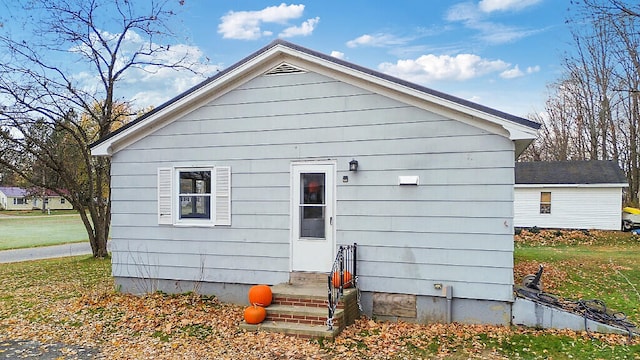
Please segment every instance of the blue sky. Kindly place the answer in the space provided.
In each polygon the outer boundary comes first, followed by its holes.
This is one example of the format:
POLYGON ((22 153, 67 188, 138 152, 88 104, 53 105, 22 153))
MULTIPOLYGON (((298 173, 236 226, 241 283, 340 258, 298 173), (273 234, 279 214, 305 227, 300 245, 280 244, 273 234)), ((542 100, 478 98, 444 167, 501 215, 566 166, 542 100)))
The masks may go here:
POLYGON ((542 111, 547 94, 547 85, 561 77, 562 53, 569 50, 570 33, 566 24, 568 0, 507 0, 435 1, 413 0, 379 1, 311 1, 286 3, 263 1, 187 1, 180 14, 186 34, 216 66, 227 67, 278 37, 324 53, 441 91, 521 116, 542 111))
MULTIPOLYGON (((187 53, 196 61, 208 61, 198 69, 208 75, 231 65, 278 38, 410 81, 519 116, 542 111, 547 94, 547 85, 561 77, 562 54, 570 49, 570 35, 565 21, 568 15, 568 0, 400 0, 392 1, 336 0, 285 2, 257 0, 211 1, 186 0, 179 9, 173 25, 182 43, 171 44, 172 56, 177 57, 187 53)), ((124 97, 135 100, 136 107, 157 106, 202 80, 186 72, 163 71, 152 73, 135 72, 123 83, 124 97)), ((79 71, 75 78, 90 82, 92 74, 79 71)))

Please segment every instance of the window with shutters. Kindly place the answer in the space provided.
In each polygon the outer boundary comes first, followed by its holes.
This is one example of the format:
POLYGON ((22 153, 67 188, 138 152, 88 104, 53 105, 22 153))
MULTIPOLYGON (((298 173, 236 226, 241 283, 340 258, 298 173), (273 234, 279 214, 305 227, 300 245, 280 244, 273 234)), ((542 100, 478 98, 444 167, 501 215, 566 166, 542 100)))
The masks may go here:
POLYGON ((231 218, 230 213, 230 168, 226 166, 219 166, 215 167, 191 168, 158 168, 158 223, 166 225, 184 225, 203 226, 230 225, 231 218))

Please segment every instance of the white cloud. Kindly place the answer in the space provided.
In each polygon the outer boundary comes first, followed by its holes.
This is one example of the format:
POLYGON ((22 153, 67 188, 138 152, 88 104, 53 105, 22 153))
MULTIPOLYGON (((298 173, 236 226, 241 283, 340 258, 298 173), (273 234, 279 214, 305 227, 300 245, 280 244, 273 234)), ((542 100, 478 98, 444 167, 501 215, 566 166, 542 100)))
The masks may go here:
POLYGON ((203 63, 203 53, 198 47, 182 44, 172 45, 162 58, 158 59, 161 63, 173 63, 181 59, 190 64, 193 71, 183 70, 177 70, 169 68, 160 67, 155 65, 149 65, 142 69, 134 69, 129 73, 125 83, 129 83, 127 91, 132 92, 131 99, 139 107, 145 107, 150 105, 157 106, 194 86, 221 69, 222 66, 203 63))
MULTIPOLYGON (((136 67, 131 67, 125 72, 125 76, 116 83, 118 101, 131 101, 136 109, 151 106, 157 106, 200 82, 217 71, 221 66, 208 64, 202 50, 195 46, 184 44, 163 45, 164 51, 154 52, 153 56, 138 55, 137 61, 143 63, 165 64, 169 65, 176 64, 189 65, 192 71, 173 69, 156 65, 143 65, 136 67)), ((134 53, 150 48, 157 49, 160 45, 147 42, 134 31, 130 31, 125 38, 121 45, 121 58, 117 61, 116 70, 121 69, 134 53)), ((77 85, 90 92, 99 92, 101 81, 95 73, 89 72, 84 69, 79 69, 74 78, 77 85)), ((105 32, 101 35, 115 41, 120 34, 109 34, 105 32)), ((87 51, 79 47, 70 49, 70 51, 87 51)))
POLYGON ((455 56, 444 55, 438 56, 430 54, 421 56, 418 59, 400 60, 395 63, 383 63, 378 66, 379 70, 385 73, 414 82, 421 83, 427 83, 440 80, 448 80, 461 81, 479 77, 488 74, 496 72, 501 72, 509 69, 510 64, 500 60, 494 60, 484 59, 477 55, 471 54, 459 54, 455 56))
POLYGON ((477 8, 474 4, 470 3, 461 3, 453 5, 449 8, 446 14, 445 19, 452 22, 461 21, 465 21, 474 20, 481 16, 477 8))
POLYGON ((469 27, 480 31, 479 37, 486 42, 493 44, 498 44, 509 43, 538 33, 542 30, 527 30, 510 27, 494 23, 486 22, 479 22, 475 24, 469 25, 469 27))
POLYGON ((542 0, 482 0, 478 3, 478 7, 481 11, 489 13, 496 11, 517 11, 536 4, 542 0))
POLYGON ((500 72, 500 77, 504 78, 505 79, 511 79, 520 77, 524 76, 528 74, 532 74, 540 71, 540 66, 536 65, 537 66, 527 67, 525 71, 520 70, 518 64, 514 67, 506 70, 501 73, 500 72))
POLYGON ((519 68, 517 64, 515 67, 504 71, 499 76, 505 79, 511 79, 524 76, 525 74, 519 68))
POLYGON ((541 0, 484 0, 477 4, 467 2, 459 3, 449 8, 446 14, 445 19, 451 22, 462 22, 466 28, 478 31, 478 38, 490 44, 500 44, 512 42, 535 34, 543 30, 530 30, 509 26, 485 20, 492 11, 520 10, 536 3, 541 0))
POLYGON ((365 34, 355 39, 349 41, 345 44, 349 47, 352 48, 363 46, 376 47, 385 47, 390 46, 401 45, 406 43, 410 40, 404 38, 400 38, 390 34, 379 33, 374 35, 365 34))
POLYGON ((345 59, 345 54, 342 52, 336 51, 332 51, 330 55, 333 57, 340 59, 345 59))
POLYGON ((283 38, 287 38, 297 36, 307 36, 311 34, 320 20, 318 16, 315 18, 309 19, 301 24, 300 26, 293 26, 286 29, 278 35, 283 38))
POLYGON ((480 103, 482 99, 483 98, 477 95, 474 95, 472 96, 467 100, 477 103, 480 103))
MULTIPOLYGON (((270 36, 273 32, 262 29, 262 24, 267 23, 286 24, 289 20, 301 18, 306 5, 288 5, 282 2, 280 5, 268 7, 257 11, 230 11, 225 15, 221 17, 221 22, 218 26, 218 33, 222 34, 223 38, 231 39, 254 40, 264 36, 270 36)), ((290 27, 284 31, 296 35, 308 35, 313 29, 316 24, 318 19, 309 19, 299 27, 290 27)))

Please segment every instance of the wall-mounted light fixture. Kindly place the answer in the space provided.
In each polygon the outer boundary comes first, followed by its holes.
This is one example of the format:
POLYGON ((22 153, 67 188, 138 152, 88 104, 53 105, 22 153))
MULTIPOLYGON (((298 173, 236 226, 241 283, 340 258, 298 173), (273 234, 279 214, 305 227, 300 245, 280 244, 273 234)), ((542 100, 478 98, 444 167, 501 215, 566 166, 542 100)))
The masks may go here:
POLYGON ((349 162, 349 171, 354 171, 354 172, 358 170, 358 161, 354 159, 349 162))

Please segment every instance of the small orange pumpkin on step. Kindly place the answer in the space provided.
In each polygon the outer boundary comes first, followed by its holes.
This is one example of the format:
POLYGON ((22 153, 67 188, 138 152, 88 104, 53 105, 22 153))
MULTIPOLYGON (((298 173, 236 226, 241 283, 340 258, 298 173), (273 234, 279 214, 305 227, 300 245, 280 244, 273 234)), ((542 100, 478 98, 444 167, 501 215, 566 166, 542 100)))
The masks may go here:
MULTIPOLYGON (((352 276, 350 272, 348 271, 344 271, 342 276, 343 282, 343 287, 345 288, 349 288, 352 284, 351 285, 352 276)), ((338 272, 334 272, 332 278, 332 283, 335 288, 339 287, 340 285, 340 273, 338 272)))
POLYGON ((272 292, 270 287, 266 285, 255 285, 250 288, 248 293, 249 303, 252 305, 256 305, 264 307, 268 307, 272 302, 273 297, 272 292))
POLYGON ((265 308, 260 306, 253 305, 246 308, 244 312, 244 319, 246 323, 251 324, 258 324, 262 322, 266 317, 266 312, 265 308))

